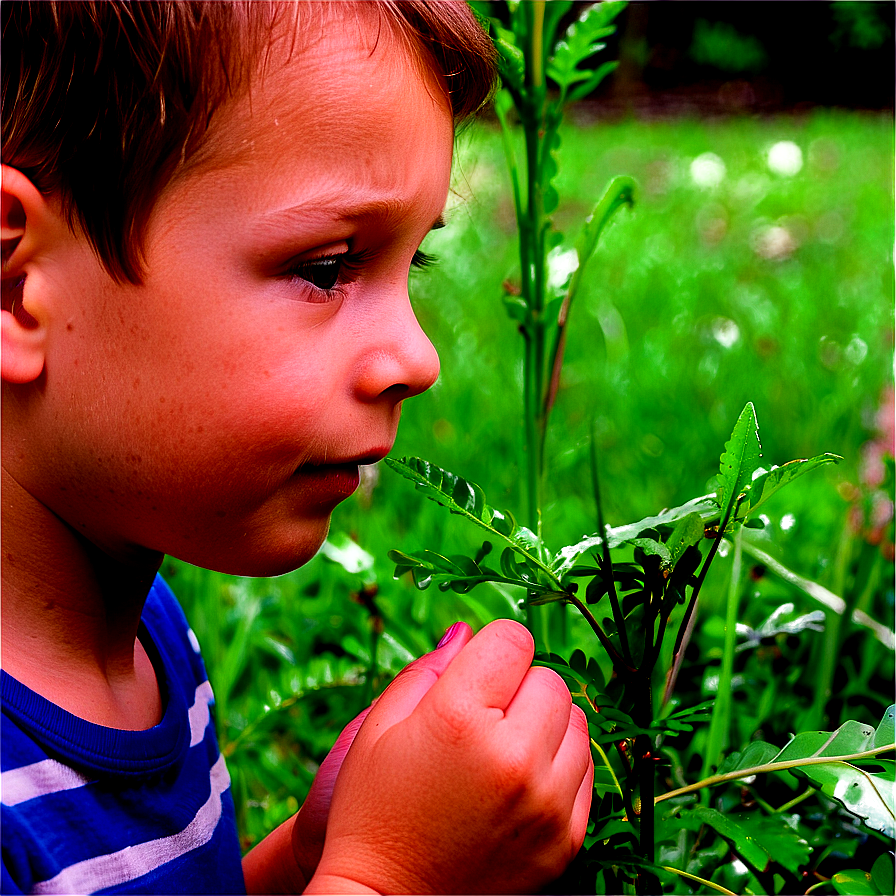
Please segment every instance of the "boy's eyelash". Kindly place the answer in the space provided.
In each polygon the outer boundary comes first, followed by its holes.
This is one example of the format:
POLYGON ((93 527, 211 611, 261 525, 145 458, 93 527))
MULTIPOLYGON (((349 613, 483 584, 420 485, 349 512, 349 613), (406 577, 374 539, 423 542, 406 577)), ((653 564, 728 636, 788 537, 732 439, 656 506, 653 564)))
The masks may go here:
POLYGON ((413 268, 424 269, 434 266, 438 263, 438 258, 435 256, 424 252, 418 249, 414 253, 411 264, 413 268))
MULTIPOLYGON (((372 253, 366 252, 346 252, 302 261, 294 264, 285 273, 290 277, 302 280, 329 297, 335 297, 341 294, 339 287, 346 282, 351 282, 357 271, 361 269, 372 253)), ((436 264, 438 259, 434 256, 417 249, 412 257, 411 266, 418 269, 426 269, 436 264)))

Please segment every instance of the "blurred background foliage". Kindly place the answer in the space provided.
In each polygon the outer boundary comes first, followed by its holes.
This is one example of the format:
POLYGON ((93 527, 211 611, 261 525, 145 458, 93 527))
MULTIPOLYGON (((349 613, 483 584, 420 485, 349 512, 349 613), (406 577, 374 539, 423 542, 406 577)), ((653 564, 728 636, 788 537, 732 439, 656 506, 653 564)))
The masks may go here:
MULTIPOLYGON (((769 507, 766 551, 890 627, 893 619, 893 3, 633 3, 622 13, 613 51, 622 63, 600 92, 572 109, 559 152, 559 230, 568 229, 551 262, 559 281, 578 227, 612 175, 631 174, 641 186, 634 211, 620 211, 603 238, 572 315, 564 374, 549 437, 544 533, 554 549, 597 529, 588 464, 590 426, 596 424, 607 523, 616 526, 713 490, 720 450, 746 400, 756 403, 766 465, 832 451, 845 460, 803 479, 769 507)), ((294 573, 270 581, 226 577, 167 560, 162 570, 183 602, 203 648, 217 700, 217 723, 231 772, 244 845, 249 846, 299 806, 318 765, 340 729, 413 657, 430 649, 456 618, 478 626, 497 616, 520 617, 520 595, 488 584, 462 597, 393 580, 389 549, 470 549, 477 536, 383 467, 367 468, 359 492, 335 512, 330 539, 318 558, 294 573)), ((447 227, 429 236, 423 248, 440 259, 434 269, 410 274, 411 299, 442 358, 441 379, 430 392, 407 403, 394 455, 417 454, 482 485, 493 506, 521 510, 521 363, 517 336, 500 299, 518 276, 515 225, 498 129, 487 113, 459 138, 447 227)), ((876 724, 893 693, 893 652, 865 629, 828 610, 818 624, 781 629, 780 622, 824 609, 800 588, 754 563, 743 614, 730 747, 739 748, 754 735, 781 744, 808 719, 830 730, 849 717, 876 724), (831 694, 818 690, 824 676, 831 678, 831 694), (762 624, 777 612, 778 632, 762 624)), ((687 706, 713 695, 723 636, 727 566, 719 560, 704 587, 697 627, 677 688, 687 706)), ((681 777, 700 766, 700 732, 668 775, 681 777)), ((836 821, 856 842, 840 848, 855 852, 869 835, 836 821)))

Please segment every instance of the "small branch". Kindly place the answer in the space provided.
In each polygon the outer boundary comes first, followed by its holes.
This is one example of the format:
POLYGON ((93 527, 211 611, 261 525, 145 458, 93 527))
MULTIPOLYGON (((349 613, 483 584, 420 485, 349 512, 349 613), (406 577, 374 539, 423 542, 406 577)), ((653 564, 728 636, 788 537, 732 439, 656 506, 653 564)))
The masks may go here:
POLYGON ((712 776, 690 785, 670 791, 655 798, 656 803, 702 789, 709 786, 713 786, 753 775, 783 770, 810 765, 817 765, 837 763, 850 763, 856 760, 870 758, 879 754, 896 750, 896 744, 889 744, 858 753, 839 756, 818 757, 781 761, 734 771, 721 775, 712 776))
POLYGON ((677 679, 684 653, 693 631, 695 614, 698 596, 710 566, 714 558, 726 528, 731 518, 732 512, 736 513, 740 501, 736 501, 729 509, 718 530, 712 546, 693 587, 692 594, 679 629, 673 654, 673 661, 668 673, 662 700, 662 705, 666 704, 671 696, 677 679))
POLYGON ((613 617, 619 637, 625 663, 628 668, 634 669, 627 633, 613 575, 612 562, 602 506, 596 452, 596 441, 592 421, 592 428, 590 448, 590 455, 592 471, 592 478, 596 507, 598 528, 601 538, 601 545, 603 565, 602 574, 606 578, 613 617))
POLYGON ((566 600, 576 606, 593 630, 610 658, 617 671, 621 673, 627 672, 631 673, 638 671, 623 658, 615 648, 593 615, 581 601, 573 595, 567 594, 566 600))
POLYGON ((592 737, 591 742, 592 746, 599 752, 604 764, 609 771, 613 780, 614 785, 617 791, 624 802, 625 796, 623 790, 613 770, 607 755, 601 746, 592 737))
POLYGON ((670 873, 675 874, 687 879, 692 880, 717 891, 730 896, 737 896, 737 894, 711 881, 670 866, 658 866, 663 870, 670 873))

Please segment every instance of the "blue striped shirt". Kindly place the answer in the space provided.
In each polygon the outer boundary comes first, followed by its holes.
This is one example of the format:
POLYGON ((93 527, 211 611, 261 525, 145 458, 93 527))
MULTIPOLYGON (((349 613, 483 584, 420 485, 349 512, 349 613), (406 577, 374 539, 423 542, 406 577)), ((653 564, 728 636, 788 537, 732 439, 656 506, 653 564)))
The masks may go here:
POLYGON ((218 746, 209 710, 213 697, 195 638, 168 586, 157 576, 142 615, 140 639, 155 668, 165 710, 161 723, 146 731, 127 731, 94 725, 59 708, 3 672, 0 786, 3 893, 245 893, 229 776, 218 746))

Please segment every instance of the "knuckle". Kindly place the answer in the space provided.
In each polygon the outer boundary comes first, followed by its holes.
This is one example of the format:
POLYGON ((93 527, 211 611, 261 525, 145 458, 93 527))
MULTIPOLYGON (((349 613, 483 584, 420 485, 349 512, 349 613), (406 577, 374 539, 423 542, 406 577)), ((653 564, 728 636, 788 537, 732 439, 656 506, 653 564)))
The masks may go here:
POLYGON ((526 627, 516 621, 504 619, 499 619, 488 624, 483 631, 506 642, 513 647, 521 651, 534 651, 534 641, 533 637, 526 627))
POLYGON ((560 675, 553 670, 542 666, 534 666, 528 671, 527 675, 532 676, 537 680, 542 687, 551 692, 552 696, 562 704, 568 706, 572 704, 572 699, 568 688, 560 675))
POLYGON ((433 733, 442 742, 453 746, 466 742, 470 737, 473 726, 469 709, 462 703, 455 700, 438 700, 431 705, 433 733))

